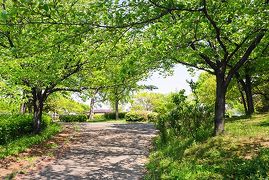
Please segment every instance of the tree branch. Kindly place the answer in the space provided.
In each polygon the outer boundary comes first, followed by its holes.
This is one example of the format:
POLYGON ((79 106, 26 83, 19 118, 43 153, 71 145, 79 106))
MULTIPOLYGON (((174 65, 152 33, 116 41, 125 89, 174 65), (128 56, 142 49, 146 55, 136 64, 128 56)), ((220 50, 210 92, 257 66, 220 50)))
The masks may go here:
POLYGON ((244 54, 241 58, 231 69, 228 74, 226 79, 226 83, 229 83, 234 75, 245 62, 247 62, 248 59, 252 52, 257 46, 260 42, 263 37, 264 37, 265 33, 268 30, 262 30, 255 38, 249 46, 244 54))
POLYGON ((210 70, 203 67, 198 67, 200 66, 192 64, 182 61, 181 61, 175 58, 173 58, 174 61, 181 64, 186 66, 195 68, 201 70, 205 71, 211 74, 216 74, 212 71, 210 71, 210 70))
MULTIPOLYGON (((217 67, 216 65, 213 61, 212 62, 208 56, 202 53, 198 53, 198 55, 212 68, 215 72, 217 69, 217 67)), ((196 47, 195 47, 194 43, 191 43, 190 47, 195 51, 197 51, 196 47)))
POLYGON ((228 54, 227 48, 224 43, 221 39, 221 30, 217 25, 217 24, 213 19, 208 13, 206 0, 203 0, 203 2, 204 6, 203 11, 205 15, 205 16, 208 20, 215 30, 216 34, 216 38, 224 52, 225 56, 224 59, 225 61, 226 59, 227 58, 229 53, 228 54))

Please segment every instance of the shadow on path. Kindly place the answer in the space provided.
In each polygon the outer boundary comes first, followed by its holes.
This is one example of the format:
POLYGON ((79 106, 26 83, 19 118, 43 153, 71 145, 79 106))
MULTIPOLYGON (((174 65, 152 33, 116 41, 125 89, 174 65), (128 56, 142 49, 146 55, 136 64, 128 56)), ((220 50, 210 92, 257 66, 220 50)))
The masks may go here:
POLYGON ((139 123, 131 124, 118 124, 100 123, 90 124, 82 123, 80 134, 71 146, 70 150, 64 153, 64 155, 51 164, 43 168, 38 172, 32 172, 26 175, 19 176, 22 179, 118 179, 141 179, 145 173, 144 165, 146 161, 152 138, 157 133, 152 124, 139 123))

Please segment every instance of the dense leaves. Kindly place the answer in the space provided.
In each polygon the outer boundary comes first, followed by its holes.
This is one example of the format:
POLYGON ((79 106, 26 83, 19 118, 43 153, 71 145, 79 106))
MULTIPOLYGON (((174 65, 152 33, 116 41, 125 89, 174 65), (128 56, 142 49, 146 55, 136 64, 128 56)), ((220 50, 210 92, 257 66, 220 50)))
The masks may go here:
MULTIPOLYGON (((34 127, 33 126, 32 115, 17 115, 4 114, 0 115, 0 145, 2 145, 11 141, 15 139, 19 138, 24 135, 29 134, 32 132, 34 127)), ((51 120, 50 117, 46 116, 44 116, 43 119, 42 127, 44 128, 48 126, 49 125, 51 120)))

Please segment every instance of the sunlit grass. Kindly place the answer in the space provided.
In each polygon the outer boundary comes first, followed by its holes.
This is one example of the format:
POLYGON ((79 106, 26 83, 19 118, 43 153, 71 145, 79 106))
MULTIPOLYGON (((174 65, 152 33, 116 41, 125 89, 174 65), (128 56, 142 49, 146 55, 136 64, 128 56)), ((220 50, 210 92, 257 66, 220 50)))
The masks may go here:
POLYGON ((110 120, 106 119, 105 118, 103 119, 98 119, 88 120, 89 123, 97 123, 102 122, 107 123, 105 122, 110 123, 127 123, 125 119, 113 120, 114 119, 110 120))
POLYGON ((147 166, 149 171, 146 179, 262 179, 269 176, 269 114, 265 114, 263 115, 256 115, 251 118, 235 120, 233 119, 228 120, 226 124, 226 131, 224 135, 216 137, 212 137, 202 142, 198 142, 194 139, 182 139, 178 137, 169 137, 167 144, 162 144, 159 137, 155 140, 155 151, 152 152, 150 156, 150 161, 147 166))

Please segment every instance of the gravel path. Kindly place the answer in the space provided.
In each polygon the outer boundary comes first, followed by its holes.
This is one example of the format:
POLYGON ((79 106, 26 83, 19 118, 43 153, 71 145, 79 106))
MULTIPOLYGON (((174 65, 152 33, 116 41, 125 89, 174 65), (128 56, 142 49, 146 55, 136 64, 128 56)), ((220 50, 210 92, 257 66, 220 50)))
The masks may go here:
POLYGON ((84 123, 86 124, 80 124, 81 128, 79 136, 71 146, 69 150, 63 154, 60 158, 40 170, 39 172, 26 175, 20 176, 21 179, 94 179, 121 179, 125 180, 134 179, 142 179, 145 172, 145 168, 144 166, 146 162, 152 140, 156 133, 153 125, 141 123, 127 124, 94 123, 94 124, 84 123))

